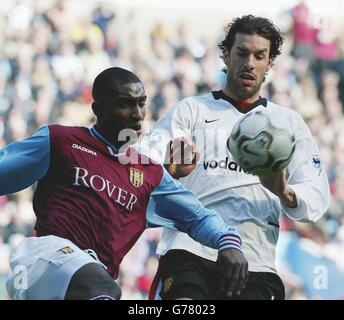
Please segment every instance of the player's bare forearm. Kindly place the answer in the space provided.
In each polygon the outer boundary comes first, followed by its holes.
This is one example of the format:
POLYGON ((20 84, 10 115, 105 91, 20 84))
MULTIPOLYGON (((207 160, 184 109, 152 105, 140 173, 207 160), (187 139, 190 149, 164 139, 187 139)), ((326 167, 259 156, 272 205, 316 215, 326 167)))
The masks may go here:
POLYGON ((287 186, 280 196, 279 197, 282 203, 291 208, 295 208, 297 205, 297 200, 296 195, 294 190, 287 185, 287 186))
POLYGON ((271 176, 259 176, 260 181, 263 186, 279 197, 282 203, 287 206, 293 208, 297 206, 297 200, 296 195, 294 191, 287 183, 285 176, 285 172, 284 171, 280 171, 275 174, 271 176))

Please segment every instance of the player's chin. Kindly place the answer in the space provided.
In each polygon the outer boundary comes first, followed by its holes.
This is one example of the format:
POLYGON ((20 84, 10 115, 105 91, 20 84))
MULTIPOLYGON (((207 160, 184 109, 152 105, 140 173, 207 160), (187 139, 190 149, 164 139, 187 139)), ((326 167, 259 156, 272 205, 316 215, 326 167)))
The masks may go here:
POLYGON ((254 95, 256 94, 259 89, 259 87, 255 86, 245 86, 243 87, 242 87, 240 91, 241 91, 241 95, 242 99, 246 99, 250 98, 254 95))
POLYGON ((250 85, 242 86, 242 88, 245 92, 250 93, 253 95, 253 94, 257 93, 260 89, 261 88, 262 82, 258 81, 256 81, 250 85))
POLYGON ((116 140, 121 144, 125 144, 126 146, 135 144, 138 141, 141 134, 141 129, 136 129, 130 128, 126 127, 128 128, 123 129, 116 135, 114 135, 118 138, 116 140))
POLYGON ((131 134, 128 142, 126 143, 129 145, 135 144, 138 141, 141 134, 141 132, 139 133, 134 130, 133 130, 132 134, 131 134))

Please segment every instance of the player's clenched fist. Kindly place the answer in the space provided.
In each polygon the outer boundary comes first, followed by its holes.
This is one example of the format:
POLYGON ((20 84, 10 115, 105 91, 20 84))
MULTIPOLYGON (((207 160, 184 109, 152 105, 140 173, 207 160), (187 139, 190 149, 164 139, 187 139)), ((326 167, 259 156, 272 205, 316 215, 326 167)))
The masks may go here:
POLYGON ((185 137, 181 137, 170 141, 167 146, 165 162, 165 167, 168 172, 176 179, 187 176, 189 174, 193 171, 199 158, 199 154, 194 143, 185 137))

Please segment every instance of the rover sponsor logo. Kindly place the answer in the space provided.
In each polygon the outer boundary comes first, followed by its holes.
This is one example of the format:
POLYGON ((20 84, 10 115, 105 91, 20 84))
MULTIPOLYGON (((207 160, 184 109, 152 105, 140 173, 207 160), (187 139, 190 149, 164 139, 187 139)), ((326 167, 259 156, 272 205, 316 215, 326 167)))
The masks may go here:
POLYGON ((93 175, 89 173, 87 169, 80 167, 74 167, 75 169, 74 186, 84 186, 92 189, 100 193, 104 193, 115 202, 130 212, 132 212, 134 207, 138 200, 136 195, 116 185, 107 179, 99 175, 93 175))

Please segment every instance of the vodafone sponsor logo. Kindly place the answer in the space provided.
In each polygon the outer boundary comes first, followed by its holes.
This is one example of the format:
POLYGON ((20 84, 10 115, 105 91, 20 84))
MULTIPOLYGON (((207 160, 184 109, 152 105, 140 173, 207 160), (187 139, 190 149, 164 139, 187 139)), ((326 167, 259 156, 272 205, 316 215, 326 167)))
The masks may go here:
POLYGON ((203 166, 205 170, 212 169, 216 169, 218 168, 223 169, 227 169, 231 171, 243 172, 244 173, 249 174, 249 173, 243 170, 236 162, 232 161, 227 157, 226 158, 226 159, 218 161, 216 160, 205 161, 203 162, 203 166))

